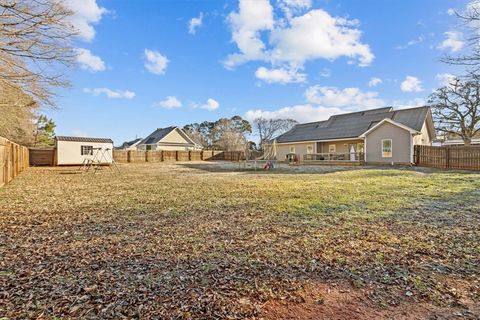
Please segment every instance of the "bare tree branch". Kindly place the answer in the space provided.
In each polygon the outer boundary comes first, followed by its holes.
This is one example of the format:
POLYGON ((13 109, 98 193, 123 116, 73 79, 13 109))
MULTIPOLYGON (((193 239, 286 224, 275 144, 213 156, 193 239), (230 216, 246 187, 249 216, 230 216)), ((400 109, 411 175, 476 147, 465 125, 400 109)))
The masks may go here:
POLYGON ((447 135, 460 136, 466 145, 470 145, 472 139, 480 130, 480 77, 474 74, 470 74, 469 77, 462 80, 458 78, 453 79, 448 85, 438 89, 430 96, 429 102, 433 109, 433 116, 437 129, 447 135))
POLYGON ((59 0, 0 0, 0 80, 20 89, 29 94, 40 103, 53 106, 54 88, 68 86, 69 82, 64 79, 64 68, 72 65, 75 58, 75 53, 71 45, 71 39, 76 33, 72 26, 67 22, 67 18, 73 14, 70 10, 66 9, 59 0))

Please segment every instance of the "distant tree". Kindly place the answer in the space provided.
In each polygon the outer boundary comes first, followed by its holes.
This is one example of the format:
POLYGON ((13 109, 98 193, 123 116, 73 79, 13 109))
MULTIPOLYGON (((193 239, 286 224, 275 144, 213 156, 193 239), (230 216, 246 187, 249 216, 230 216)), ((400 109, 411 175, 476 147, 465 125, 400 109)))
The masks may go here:
POLYGON ((53 120, 48 118, 44 115, 40 115, 37 119, 36 128, 34 139, 34 146, 54 146, 55 129, 56 125, 53 120))
POLYGON ((247 142, 246 135, 252 132, 252 129, 250 123, 239 116, 234 116, 231 118, 222 118, 216 121, 211 131, 211 137, 214 147, 227 151, 233 151, 244 150, 246 142, 247 142))
POLYGON ((268 141, 281 134, 291 129, 294 125, 298 123, 296 120, 290 119, 266 119, 261 117, 254 120, 253 119, 253 123, 256 134, 259 136, 259 143, 260 149, 263 149, 263 144, 268 141))
POLYGON ((201 123, 195 123, 189 124, 184 126, 183 129, 190 137, 198 143, 200 143, 203 147, 208 148, 212 148, 213 144, 211 138, 211 131, 214 126, 214 122, 205 121, 201 123))
POLYGON ((430 97, 429 102, 433 109, 433 116, 437 129, 447 135, 459 135, 463 140, 465 145, 470 145, 472 138, 480 132, 480 77, 475 76, 471 76, 462 81, 458 78, 453 79, 449 85, 437 89, 430 97))
POLYGON ((75 53, 71 45, 71 39, 75 32, 68 19, 73 13, 63 5, 63 1, 51 0, 0 0, 0 79, 12 86, 20 89, 39 103, 53 105, 53 88, 67 86, 68 82, 63 79, 62 67, 71 65, 75 58, 75 53))
POLYGON ((243 150, 247 141, 245 136, 253 131, 249 122, 239 116, 234 116, 231 118, 222 118, 213 122, 206 121, 201 123, 195 123, 184 126, 183 129, 195 140, 207 148, 216 148, 227 151, 238 150, 243 150))

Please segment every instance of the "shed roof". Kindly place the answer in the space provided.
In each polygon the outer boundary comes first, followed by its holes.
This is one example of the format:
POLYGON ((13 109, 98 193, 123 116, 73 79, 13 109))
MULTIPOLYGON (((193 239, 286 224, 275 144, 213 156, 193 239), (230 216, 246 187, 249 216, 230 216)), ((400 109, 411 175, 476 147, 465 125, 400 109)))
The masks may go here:
POLYGON ((80 142, 84 142, 103 143, 113 143, 113 140, 109 138, 100 138, 84 137, 64 136, 57 136, 54 138, 58 141, 63 141, 80 142))
POLYGON ((328 120, 295 125, 292 129, 276 138, 278 143, 289 142, 351 138, 358 137, 384 119, 389 119, 420 132, 424 123, 430 107, 421 107, 399 110, 395 110, 391 107, 387 107, 369 110, 331 116, 328 120))

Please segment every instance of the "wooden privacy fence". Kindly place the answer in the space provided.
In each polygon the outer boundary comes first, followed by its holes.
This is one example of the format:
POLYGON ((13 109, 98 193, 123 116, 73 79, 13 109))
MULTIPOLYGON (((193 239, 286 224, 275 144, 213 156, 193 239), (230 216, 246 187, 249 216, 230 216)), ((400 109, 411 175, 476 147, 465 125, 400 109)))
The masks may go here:
POLYGON ((41 149, 29 148, 29 162, 31 166, 53 166, 55 163, 55 149, 41 149))
POLYGON ((414 156, 416 165, 421 166, 438 168, 453 169, 480 170, 480 146, 445 146, 441 147, 431 146, 415 146, 415 154, 414 156))
POLYGON ((0 187, 8 183, 29 166, 29 155, 28 148, 25 147, 12 142, 4 138, 0 137, 0 187))
POLYGON ((239 151, 226 152, 217 150, 187 151, 168 151, 164 150, 160 151, 125 150, 124 150, 113 150, 113 157, 115 161, 121 163, 150 162, 186 161, 220 160, 231 161, 238 161, 244 159, 243 152, 239 151))

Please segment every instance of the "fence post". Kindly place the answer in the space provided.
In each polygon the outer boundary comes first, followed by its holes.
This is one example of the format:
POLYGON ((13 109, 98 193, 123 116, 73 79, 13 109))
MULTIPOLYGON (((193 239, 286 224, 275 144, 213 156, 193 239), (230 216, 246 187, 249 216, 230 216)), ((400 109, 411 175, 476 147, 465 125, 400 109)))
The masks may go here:
POLYGON ((191 161, 191 152, 189 149, 188 154, 188 161, 191 161))
POLYGON ((450 149, 451 151, 450 147, 447 147, 446 150, 446 168, 450 168, 450 149))

